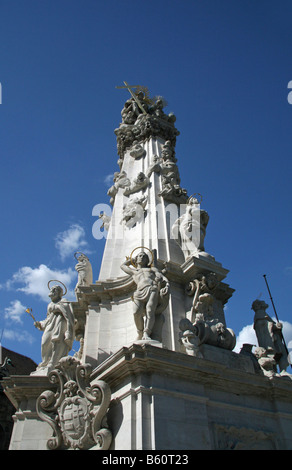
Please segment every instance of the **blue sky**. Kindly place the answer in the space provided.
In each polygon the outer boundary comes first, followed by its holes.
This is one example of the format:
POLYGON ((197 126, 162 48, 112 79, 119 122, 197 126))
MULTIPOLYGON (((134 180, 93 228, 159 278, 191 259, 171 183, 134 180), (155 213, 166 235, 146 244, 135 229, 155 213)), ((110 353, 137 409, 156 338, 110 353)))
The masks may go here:
POLYGON ((270 304, 268 313, 274 315, 262 274, 267 276, 279 317, 284 321, 286 341, 292 340, 291 298, 292 266, 291 246, 292 106, 288 101, 288 84, 292 77, 292 1, 248 0, 127 0, 84 0, 0 0, 0 82, 3 90, 0 111, 1 199, 1 227, 0 328, 3 345, 40 362, 41 333, 34 328, 30 317, 24 313, 24 307, 31 307, 37 319, 46 318, 47 279, 62 279, 73 291, 76 281, 74 252, 78 250, 89 252, 96 280, 98 276, 104 242, 91 236, 94 218, 91 211, 96 204, 108 202, 106 178, 118 170, 115 131, 121 121, 120 112, 129 93, 115 88, 124 81, 147 86, 152 95, 163 95, 168 103, 166 112, 174 112, 177 118, 176 125, 179 131, 176 150, 182 185, 191 194, 198 192, 203 195, 202 207, 211 215, 204 247, 230 271, 226 280, 236 290, 226 309, 227 326, 249 339, 253 320, 252 302, 259 296, 270 304))

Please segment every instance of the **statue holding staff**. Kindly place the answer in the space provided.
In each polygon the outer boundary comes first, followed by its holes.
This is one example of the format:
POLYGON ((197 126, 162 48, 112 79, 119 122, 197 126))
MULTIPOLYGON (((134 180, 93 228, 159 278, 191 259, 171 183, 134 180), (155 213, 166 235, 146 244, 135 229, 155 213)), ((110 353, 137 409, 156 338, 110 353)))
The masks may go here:
POLYGON ((50 283, 53 281, 49 281, 48 286, 50 290, 48 294, 52 301, 48 304, 47 315, 46 319, 42 321, 35 321, 34 324, 36 328, 43 332, 41 347, 42 362, 38 365, 37 370, 30 375, 46 375, 52 370, 62 357, 67 356, 72 348, 74 337, 74 316, 70 306, 70 302, 62 298, 66 293, 67 288, 64 294, 62 287, 59 285, 53 285, 50 289, 50 283))

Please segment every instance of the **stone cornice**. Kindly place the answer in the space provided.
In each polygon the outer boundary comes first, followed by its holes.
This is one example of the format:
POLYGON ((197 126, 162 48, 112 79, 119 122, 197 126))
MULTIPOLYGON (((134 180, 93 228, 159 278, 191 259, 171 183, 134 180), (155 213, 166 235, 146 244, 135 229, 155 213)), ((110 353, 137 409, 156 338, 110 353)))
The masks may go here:
POLYGON ((73 308, 78 310, 78 305, 88 306, 92 302, 96 303, 97 302, 109 301, 113 300, 118 297, 120 298, 126 296, 132 292, 133 292, 135 288, 135 284, 131 276, 122 276, 117 278, 98 281, 96 283, 89 286, 80 286, 76 292, 77 302, 73 302, 73 308))
POLYGON ((56 389, 49 381, 47 376, 39 376, 16 375, 4 378, 2 383, 5 393, 15 408, 18 409, 21 402, 25 399, 29 400, 32 399, 36 399, 43 391, 47 389, 54 390, 56 389))
POLYGON ((292 390, 292 380, 281 378, 271 381, 267 377, 244 371, 236 367, 236 362, 240 363, 241 358, 239 354, 228 351, 228 354, 233 356, 234 367, 229 367, 223 360, 221 363, 201 358, 196 358, 180 353, 147 345, 134 344, 129 347, 124 347, 111 356, 92 372, 91 380, 97 379, 106 381, 110 386, 113 393, 124 382, 131 380, 131 377, 143 374, 154 374, 172 377, 180 381, 196 382, 206 386, 210 386, 223 391, 231 390, 235 394, 251 394, 265 397, 272 399, 275 395, 288 400, 292 390))
MULTIPOLYGON (((135 284, 131 276, 122 276, 112 279, 100 280, 89 286, 80 286, 76 292, 76 297, 77 301, 71 303, 74 314, 76 319, 84 323, 85 319, 85 315, 89 305, 93 304, 102 303, 114 302, 118 299, 120 301, 129 297, 135 291, 135 284)), ((214 272, 218 275, 219 284, 216 289, 217 297, 224 303, 232 296, 234 289, 230 288, 228 284, 222 282, 229 271, 221 266, 222 265, 207 258, 201 258, 191 257, 181 265, 171 262, 164 262, 158 259, 157 266, 159 270, 165 269, 165 274, 170 282, 181 284, 186 286, 188 282, 196 278, 200 274, 204 274, 210 272, 214 272)))

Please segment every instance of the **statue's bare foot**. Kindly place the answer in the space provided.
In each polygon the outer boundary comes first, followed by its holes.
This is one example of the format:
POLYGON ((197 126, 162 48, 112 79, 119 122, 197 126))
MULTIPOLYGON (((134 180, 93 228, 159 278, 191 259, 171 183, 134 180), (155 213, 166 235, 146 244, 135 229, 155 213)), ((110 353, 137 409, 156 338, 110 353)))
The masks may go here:
POLYGON ((151 340, 151 338, 146 331, 145 333, 144 331, 142 339, 145 340, 151 340))

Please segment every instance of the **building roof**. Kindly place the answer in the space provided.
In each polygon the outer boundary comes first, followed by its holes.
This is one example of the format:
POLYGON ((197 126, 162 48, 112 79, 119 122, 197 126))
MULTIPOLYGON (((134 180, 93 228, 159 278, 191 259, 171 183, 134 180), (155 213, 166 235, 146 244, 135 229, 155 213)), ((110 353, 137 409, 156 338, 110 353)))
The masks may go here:
POLYGON ((10 359, 14 367, 8 365, 9 375, 29 375, 30 373, 36 369, 37 365, 33 360, 27 357, 16 352, 10 350, 4 347, 2 347, 2 363, 3 363, 6 357, 10 359))

